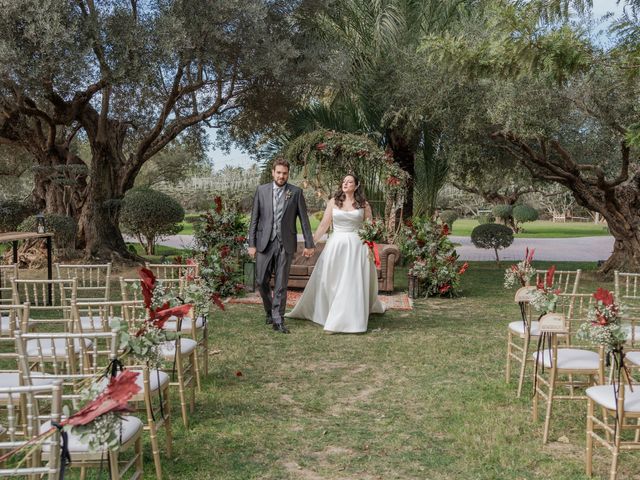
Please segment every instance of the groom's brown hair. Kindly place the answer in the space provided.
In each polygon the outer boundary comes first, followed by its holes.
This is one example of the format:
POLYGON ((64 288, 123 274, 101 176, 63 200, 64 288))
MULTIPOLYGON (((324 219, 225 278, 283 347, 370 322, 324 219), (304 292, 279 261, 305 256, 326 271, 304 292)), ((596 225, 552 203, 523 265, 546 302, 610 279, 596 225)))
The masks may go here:
POLYGON ((286 167, 289 171, 290 169, 290 163, 283 157, 277 157, 274 161, 272 166, 272 170, 275 170, 276 166, 280 165, 286 167))

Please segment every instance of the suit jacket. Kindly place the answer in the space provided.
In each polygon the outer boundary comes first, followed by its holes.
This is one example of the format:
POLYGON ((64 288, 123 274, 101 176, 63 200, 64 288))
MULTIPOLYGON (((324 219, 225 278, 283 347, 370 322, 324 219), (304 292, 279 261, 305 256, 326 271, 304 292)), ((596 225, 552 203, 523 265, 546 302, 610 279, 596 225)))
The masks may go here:
MULTIPOLYGON (((313 237, 309 221, 305 202, 302 190, 298 187, 287 183, 285 187, 283 212, 281 224, 281 234, 284 250, 289 254, 294 254, 297 246, 296 218, 300 218, 306 248, 314 248, 313 237)), ((270 240, 273 224, 273 182, 258 186, 254 198, 248 239, 249 247, 255 247, 258 252, 264 252, 270 240)))

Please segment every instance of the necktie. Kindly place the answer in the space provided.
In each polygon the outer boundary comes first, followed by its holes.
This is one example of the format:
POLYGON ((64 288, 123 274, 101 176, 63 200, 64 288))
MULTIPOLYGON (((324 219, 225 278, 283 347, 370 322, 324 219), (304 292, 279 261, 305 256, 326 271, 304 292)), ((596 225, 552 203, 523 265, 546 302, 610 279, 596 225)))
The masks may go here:
POLYGON ((274 217, 275 229, 276 236, 281 240, 281 223, 283 212, 283 195, 284 187, 276 188, 275 197, 275 213, 274 217))

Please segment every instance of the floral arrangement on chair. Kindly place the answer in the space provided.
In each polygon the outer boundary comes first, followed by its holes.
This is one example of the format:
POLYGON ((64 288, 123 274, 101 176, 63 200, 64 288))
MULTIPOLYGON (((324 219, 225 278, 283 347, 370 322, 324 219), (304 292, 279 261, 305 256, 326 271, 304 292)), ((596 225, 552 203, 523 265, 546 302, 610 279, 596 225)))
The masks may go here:
POLYGON ((550 313, 555 311, 556 306, 561 290, 560 288, 553 288, 553 281, 556 268, 554 264, 546 272, 544 281, 539 281, 536 286, 536 290, 533 295, 530 303, 538 312, 545 313, 550 313))
POLYGON ((511 266, 505 270, 504 284, 504 288, 509 289, 517 285, 521 287, 528 286, 531 278, 535 274, 535 270, 532 265, 535 249, 529 250, 527 247, 525 254, 525 258, 517 264, 511 266))
POLYGON ((408 272, 411 277, 415 277, 424 287, 426 295, 456 296, 460 289, 460 277, 467 270, 468 266, 466 262, 461 266, 457 265, 458 256, 454 246, 448 237, 450 231, 447 224, 434 220, 418 220, 414 222, 407 222, 403 229, 400 245, 403 253, 412 264, 408 272))
POLYGON ((599 345, 604 345, 608 352, 613 352, 621 349, 627 337, 626 333, 622 327, 621 322, 622 306, 615 303, 613 294, 606 289, 598 288, 593 295, 595 302, 590 308, 587 314, 588 321, 581 324, 578 333, 579 338, 587 340, 599 345))
POLYGON ((381 267, 379 252, 377 244, 386 241, 386 229, 383 222, 372 219, 367 219, 358 231, 358 235, 362 239, 363 243, 369 247, 370 251, 370 256, 374 261, 377 269, 381 267))

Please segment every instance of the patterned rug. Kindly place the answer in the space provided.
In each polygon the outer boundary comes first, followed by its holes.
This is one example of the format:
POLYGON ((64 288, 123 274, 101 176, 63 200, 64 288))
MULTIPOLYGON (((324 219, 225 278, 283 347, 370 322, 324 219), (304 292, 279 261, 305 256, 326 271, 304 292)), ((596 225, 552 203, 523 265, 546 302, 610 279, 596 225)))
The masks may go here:
MULTIPOLYGON (((412 310, 412 303, 408 296, 405 292, 395 292, 390 295, 379 295, 380 300, 385 306, 387 310, 412 310)), ((229 303, 248 304, 261 304, 262 302, 258 292, 253 292, 244 297, 230 299, 229 303)), ((302 295, 302 291, 295 291, 289 290, 287 293, 287 307, 293 307, 302 295)))

